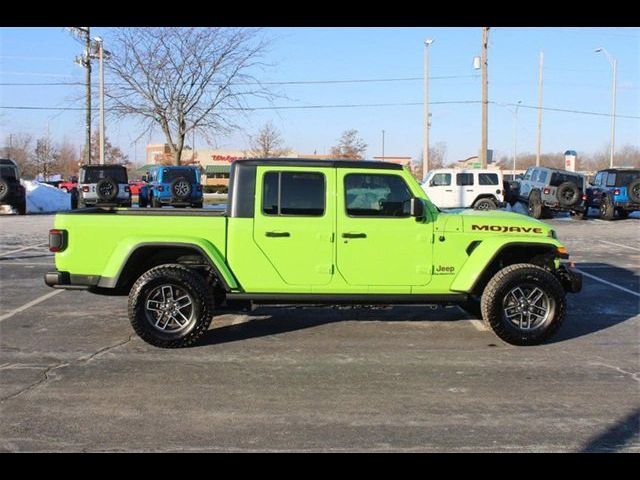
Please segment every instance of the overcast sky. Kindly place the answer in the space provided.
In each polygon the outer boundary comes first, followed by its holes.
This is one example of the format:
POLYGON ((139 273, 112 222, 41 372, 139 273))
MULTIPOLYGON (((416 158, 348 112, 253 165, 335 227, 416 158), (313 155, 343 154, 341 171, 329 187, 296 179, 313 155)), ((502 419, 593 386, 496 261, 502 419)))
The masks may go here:
MULTIPOLYGON (((262 110, 242 120, 244 130, 206 146, 203 139, 196 139, 196 148, 242 149, 247 146, 247 134, 253 133, 270 119, 280 129, 288 146, 302 153, 327 153, 344 129, 357 129, 368 145, 367 157, 381 155, 381 130, 385 130, 385 154, 418 157, 422 149, 423 43, 426 38, 436 39, 430 48, 430 98, 432 117, 431 144, 446 143, 447 163, 477 154, 480 142, 481 86, 479 71, 473 70, 473 57, 480 54, 481 29, 456 27, 392 28, 304 28, 267 28, 264 33, 273 40, 267 60, 274 65, 263 72, 264 81, 396 80, 343 83, 304 83, 276 87, 286 98, 275 100, 272 105, 285 107, 322 106, 327 108, 262 110), (380 106, 361 106, 373 104, 401 104, 380 106)), ((605 149, 610 139, 612 69, 604 55, 593 51, 602 46, 618 61, 618 91, 616 145, 640 145, 640 28, 496 28, 490 30, 489 59, 489 100, 497 103, 489 106, 489 145, 498 155, 512 155, 514 119, 512 104, 523 101, 518 116, 518 152, 535 152, 537 116, 537 106, 539 51, 544 50, 544 108, 600 113, 605 116, 547 110, 543 111, 542 150, 546 152, 577 150, 579 155, 605 149)), ((82 107, 83 87, 43 85, 39 86, 7 85, 13 83, 46 83, 83 81, 83 70, 72 61, 82 48, 63 28, 1 28, 0 37, 0 106, 82 107)), ((12 110, 0 109, 0 128, 3 134, 25 132, 41 136, 48 128, 56 141, 65 137, 79 146, 84 141, 83 111, 12 110)), ((144 144, 165 141, 159 131, 133 144, 141 129, 134 121, 107 124, 107 136, 134 160, 144 159, 144 144)), ((108 28, 94 28, 92 33, 108 38, 108 28)), ((261 100, 254 106, 268 106, 261 100)), ((98 81, 96 67, 93 80, 98 81)))

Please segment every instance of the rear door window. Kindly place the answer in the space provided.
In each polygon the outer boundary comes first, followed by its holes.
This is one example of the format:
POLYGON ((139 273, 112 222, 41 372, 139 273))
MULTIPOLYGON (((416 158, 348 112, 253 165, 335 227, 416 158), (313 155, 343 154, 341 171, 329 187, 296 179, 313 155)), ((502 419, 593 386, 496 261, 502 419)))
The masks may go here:
POLYGON ((546 183, 547 182, 548 172, 545 170, 540 170, 539 173, 538 178, 538 182, 542 183, 546 183))
POLYGON ((83 178, 81 179, 82 183, 87 183, 91 184, 96 183, 100 180, 109 177, 114 179, 118 183, 128 183, 127 174, 126 169, 115 167, 102 167, 100 168, 91 168, 83 170, 83 178))
POLYGON ((263 197, 262 208, 264 214, 269 215, 314 216, 323 216, 325 209, 325 176, 320 173, 298 172, 272 172, 266 172, 263 178, 263 197))
POLYGON ((178 178, 182 177, 186 178, 189 182, 194 183, 196 182, 195 173, 195 169, 163 169, 163 182, 168 183, 172 182, 178 178))
POLYGON ((469 186, 474 184, 473 173, 459 173, 457 174, 456 175, 456 184, 459 186, 469 186))

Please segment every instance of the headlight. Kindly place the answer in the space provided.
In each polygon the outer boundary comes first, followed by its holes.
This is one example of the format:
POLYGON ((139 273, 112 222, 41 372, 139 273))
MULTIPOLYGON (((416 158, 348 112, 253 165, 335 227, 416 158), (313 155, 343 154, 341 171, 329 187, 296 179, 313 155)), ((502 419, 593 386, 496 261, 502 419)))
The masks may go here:
POLYGON ((550 238, 557 239, 557 235, 555 231, 556 230, 551 229, 548 233, 548 235, 550 238))

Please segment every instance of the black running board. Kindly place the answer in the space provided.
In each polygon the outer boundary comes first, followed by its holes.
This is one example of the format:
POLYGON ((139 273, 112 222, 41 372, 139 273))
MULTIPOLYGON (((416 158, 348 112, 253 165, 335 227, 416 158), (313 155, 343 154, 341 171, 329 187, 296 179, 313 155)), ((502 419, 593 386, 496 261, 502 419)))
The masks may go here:
POLYGON ((257 304, 344 304, 377 305, 407 304, 414 305, 437 304, 456 304, 465 302, 468 298, 468 294, 289 294, 267 293, 226 293, 226 301, 251 301, 257 304))

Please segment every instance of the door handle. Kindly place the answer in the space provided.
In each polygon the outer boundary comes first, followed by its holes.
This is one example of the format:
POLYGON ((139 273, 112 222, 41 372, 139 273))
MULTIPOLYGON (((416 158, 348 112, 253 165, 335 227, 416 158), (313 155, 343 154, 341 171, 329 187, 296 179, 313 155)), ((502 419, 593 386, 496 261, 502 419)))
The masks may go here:
POLYGON ((448 192, 452 192, 454 190, 450 189, 448 189, 444 191, 448 192))
POLYGON ((471 190, 464 190, 467 192, 473 192, 472 188, 471 190))
POLYGON ((268 231, 264 234, 268 237, 290 237, 290 233, 288 232, 287 232, 268 231))
POLYGON ((364 233, 343 233, 342 236, 342 238, 365 238, 368 236, 364 233))

